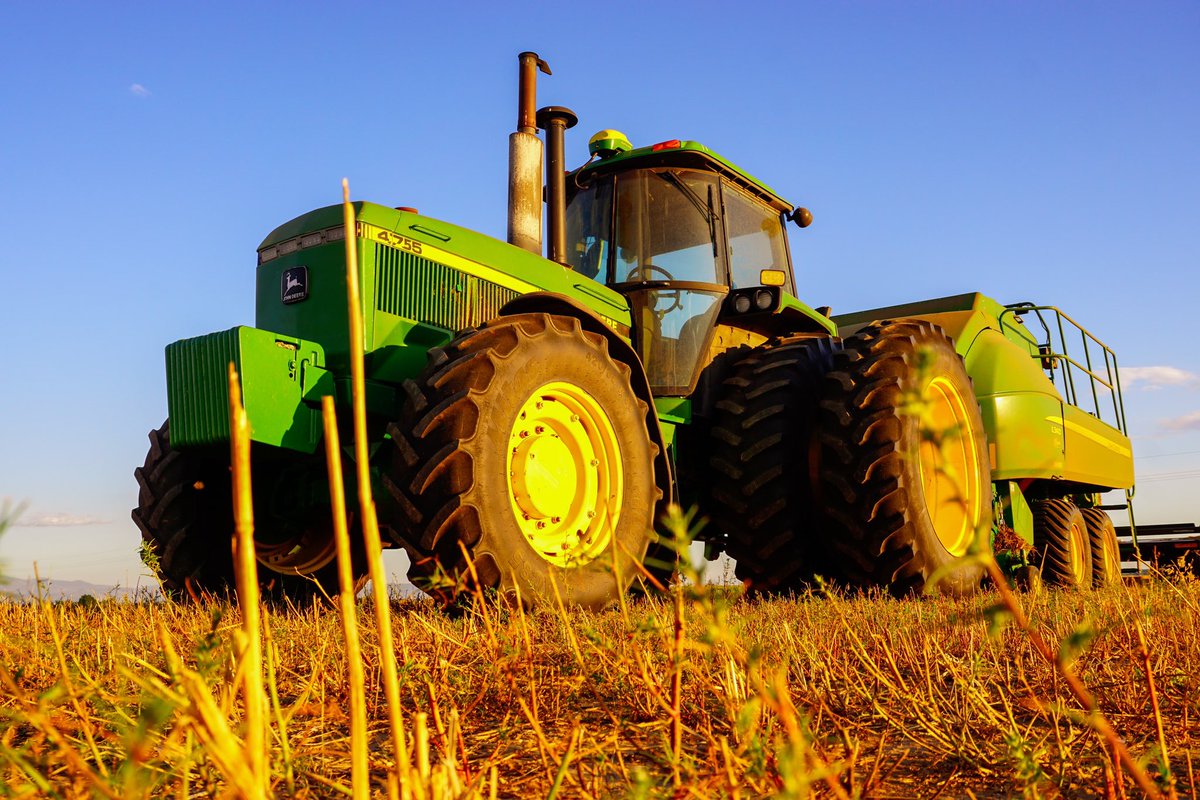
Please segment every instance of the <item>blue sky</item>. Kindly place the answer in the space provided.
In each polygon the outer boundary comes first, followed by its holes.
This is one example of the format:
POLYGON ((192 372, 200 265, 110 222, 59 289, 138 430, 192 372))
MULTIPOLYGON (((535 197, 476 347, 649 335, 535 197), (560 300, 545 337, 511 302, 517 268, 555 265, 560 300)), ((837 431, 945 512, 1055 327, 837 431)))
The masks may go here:
POLYGON ((584 161, 589 133, 614 126, 639 145, 677 137, 701 140, 814 212, 816 222, 792 240, 801 298, 844 311, 977 289, 1006 302, 1030 300, 1061 305, 1115 348, 1126 371, 1126 405, 1138 460, 1140 521, 1200 521, 1200 365, 1193 317, 1198 299, 1200 188, 1200 5, 1193 3, 946 2, 754 3, 741 4, 331 4, 6 4, 1 8, 0 207, 5 243, 0 253, 0 337, 7 357, 0 392, 0 497, 28 505, 22 523, 0 539, 0 558, 17 578, 38 569, 54 578, 129 583, 137 581, 134 469, 144 459, 148 432, 166 417, 162 347, 176 339, 253 322, 254 247, 277 223, 338 199, 343 175, 357 198, 403 206, 503 237, 506 137, 515 123, 515 53, 536 49, 555 71, 540 83, 540 104, 568 104, 582 119, 567 142, 569 163, 584 161))

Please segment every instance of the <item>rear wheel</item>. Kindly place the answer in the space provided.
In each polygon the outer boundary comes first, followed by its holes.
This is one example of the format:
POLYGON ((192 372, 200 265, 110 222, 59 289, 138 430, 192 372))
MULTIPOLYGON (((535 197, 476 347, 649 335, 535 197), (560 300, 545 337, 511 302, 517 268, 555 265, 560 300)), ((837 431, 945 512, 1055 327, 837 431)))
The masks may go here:
MULTIPOLYGON (((139 487, 138 505, 131 513, 149 553, 148 563, 157 573, 164 593, 172 600, 184 601, 231 594, 235 589, 232 549, 234 530, 230 468, 226 452, 180 451, 170 447, 169 422, 150 434, 151 446, 143 466, 134 471, 139 487)), ((327 594, 334 597, 338 590, 336 565, 325 551, 332 547, 331 525, 327 507, 324 518, 311 514, 308 523, 280 531, 269 544, 256 540, 256 553, 260 561, 258 576, 264 598, 304 603, 327 594)), ((272 487, 264 480, 255 482, 256 515, 262 511, 264 523, 269 519, 263 497, 272 487)), ((357 544, 354 571, 359 576, 366 574, 361 544, 357 544)), ((258 533, 269 533, 272 526, 265 523, 258 533)))
POLYGON ((1106 512, 1097 508, 1086 508, 1081 510, 1088 533, 1091 556, 1093 586, 1100 587, 1117 584, 1121 582, 1121 571, 1119 547, 1113 522, 1106 512))
POLYGON ((1083 513, 1067 499, 1048 499, 1034 504, 1034 542, 1041 555, 1043 577, 1051 585, 1081 589, 1091 586, 1093 574, 1092 556, 1087 527, 1083 513))
POLYGON ((604 337, 582 330, 576 319, 544 314, 519 314, 499 319, 431 352, 429 367, 415 380, 404 384, 409 397, 400 420, 388 429, 395 448, 384 482, 394 502, 392 530, 411 557, 410 580, 448 605, 477 577, 482 588, 520 594, 526 602, 554 602, 556 592, 566 602, 588 607, 604 607, 636 577, 636 565, 646 554, 660 492, 654 481, 655 446, 648 435, 649 408, 632 390, 628 367, 610 357, 604 337))
POLYGON ((710 435, 711 458, 706 498, 713 525, 723 537, 728 554, 736 560, 735 574, 753 592, 801 591, 822 570, 817 546, 823 518, 812 499, 812 430, 820 381, 831 366, 836 340, 826 337, 772 341, 752 350, 734 366, 732 374, 725 380, 710 435))
POLYGON ((991 494, 990 469, 982 420, 969 376, 952 342, 938 326, 917 319, 872 324, 845 340, 824 383, 819 422, 819 495, 835 524, 829 547, 843 577, 855 585, 883 585, 896 595, 924 591, 938 575, 937 589, 958 595, 978 590, 984 567, 963 559, 990 517, 991 494))

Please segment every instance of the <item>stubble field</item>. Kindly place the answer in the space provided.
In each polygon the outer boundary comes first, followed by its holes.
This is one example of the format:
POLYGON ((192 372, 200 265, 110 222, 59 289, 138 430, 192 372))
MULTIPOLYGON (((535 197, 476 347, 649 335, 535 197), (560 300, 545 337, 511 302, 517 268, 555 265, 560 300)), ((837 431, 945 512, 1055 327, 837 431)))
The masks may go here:
MULTIPOLYGON (((369 600, 360 602, 371 795, 420 798, 479 797, 1142 797, 1063 679, 1075 673, 1096 696, 1100 711, 1164 793, 1195 797, 1200 740, 1200 579, 1178 575, 1088 592, 1045 591, 1020 597, 1033 626, 1058 652, 1062 670, 1047 662, 988 594, 965 599, 826 594, 760 601, 742 598, 738 589, 684 586, 598 613, 552 607, 534 612, 483 602, 454 619, 422 600, 396 600, 391 607, 406 751, 396 767, 369 600)), ((105 602, 83 605, 0 602, 0 795, 8 797, 172 797, 247 796, 246 719, 239 689, 241 618, 236 605, 105 602)), ((269 610, 263 618, 267 794, 282 797, 338 797, 352 792, 349 676, 339 612, 320 603, 307 610, 269 610)))

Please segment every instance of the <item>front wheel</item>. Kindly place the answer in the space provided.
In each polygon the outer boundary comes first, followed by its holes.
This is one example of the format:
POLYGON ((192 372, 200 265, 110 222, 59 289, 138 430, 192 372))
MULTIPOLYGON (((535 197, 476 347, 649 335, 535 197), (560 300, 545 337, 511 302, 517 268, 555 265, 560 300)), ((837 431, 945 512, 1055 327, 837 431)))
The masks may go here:
POLYGON ((654 481, 655 446, 648 435, 649 408, 632 390, 629 367, 611 358, 604 337, 583 330, 576 319, 545 314, 520 314, 501 318, 430 352, 430 363, 418 378, 405 384, 409 399, 399 421, 388 428, 394 450, 384 482, 393 500, 392 529, 412 559, 409 576, 414 584, 449 605, 476 580, 481 588, 519 595, 528 603, 565 602, 595 609, 608 604, 637 576, 636 565, 646 554, 660 492, 654 481))
MULTIPOLYGON (((169 422, 149 434, 151 445, 143 466, 135 470, 140 495, 131 517, 142 533, 146 564, 154 570, 167 597, 177 601, 200 600, 208 596, 223 597, 233 593, 235 586, 232 546, 234 531, 231 479, 228 450, 177 450, 171 446, 169 422)), ((332 525, 327 505, 316 509, 303 524, 291 518, 278 525, 269 511, 281 474, 276 465, 255 466, 256 553, 259 560, 258 577, 264 599, 302 603, 338 592, 338 577, 332 553, 332 525)), ((360 587, 366 572, 360 541, 355 546, 352 570, 360 587)))

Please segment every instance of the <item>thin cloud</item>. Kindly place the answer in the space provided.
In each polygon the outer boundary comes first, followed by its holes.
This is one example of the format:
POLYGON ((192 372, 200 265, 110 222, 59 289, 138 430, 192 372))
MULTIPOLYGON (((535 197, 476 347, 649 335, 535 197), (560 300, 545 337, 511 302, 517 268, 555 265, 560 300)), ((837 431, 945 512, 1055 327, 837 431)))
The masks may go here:
POLYGON ((14 526, 21 527, 72 527, 105 524, 108 520, 93 516, 56 512, 49 512, 18 519, 14 526))
POLYGON ((1159 423, 1160 427, 1173 431, 1200 431, 1200 411, 1196 411, 1177 417, 1161 420, 1159 423))
POLYGON ((1130 367, 1121 369, 1121 376, 1127 388, 1140 385, 1144 388, 1152 390, 1168 387, 1177 387, 1200 386, 1200 375, 1176 367, 1166 366, 1149 366, 1145 367, 1130 367))
POLYGON ((143 98, 149 97, 152 93, 146 87, 139 83, 133 83, 129 88, 130 93, 138 97, 143 98))

